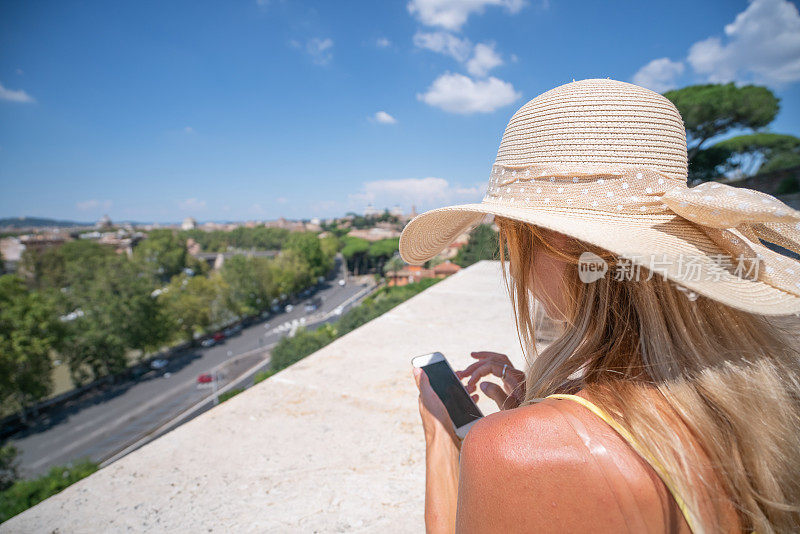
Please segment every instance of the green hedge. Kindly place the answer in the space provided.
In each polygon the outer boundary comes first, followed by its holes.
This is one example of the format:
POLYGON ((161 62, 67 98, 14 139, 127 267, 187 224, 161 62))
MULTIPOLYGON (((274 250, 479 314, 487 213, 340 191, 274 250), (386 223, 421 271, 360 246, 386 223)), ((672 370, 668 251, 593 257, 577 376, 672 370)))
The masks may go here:
POLYGON ((218 394, 218 399, 219 403, 221 403, 240 393, 244 391, 244 388, 234 388, 227 391, 219 395, 218 394))
POLYGON ((0 493, 0 523, 18 514, 91 474, 98 469, 98 465, 88 460, 75 463, 71 466, 53 466, 47 474, 37 478, 17 481, 9 488, 0 493))

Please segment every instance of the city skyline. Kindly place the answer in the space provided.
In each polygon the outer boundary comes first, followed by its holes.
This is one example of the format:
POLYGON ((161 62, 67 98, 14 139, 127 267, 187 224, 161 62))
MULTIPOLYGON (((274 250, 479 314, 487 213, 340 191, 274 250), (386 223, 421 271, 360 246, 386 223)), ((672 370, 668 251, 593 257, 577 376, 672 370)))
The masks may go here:
POLYGON ((781 100, 781 110, 770 131, 800 135, 800 18, 796 3, 785 0, 657 4, 621 3, 614 11, 594 3, 558 0, 484 0, 460 3, 415 0, 386 3, 354 3, 346 10, 332 3, 244 0, 220 7, 210 2, 112 5, 96 2, 47 6, 7 3, 0 6, 0 151, 0 218, 26 216, 94 222, 105 214, 118 221, 179 222, 188 215, 200 221, 230 221, 326 218, 361 212, 368 206, 424 210, 450 203, 479 201, 503 130, 512 113, 526 101, 551 88, 578 78, 610 77, 661 90, 698 83, 732 81, 767 85, 781 100))

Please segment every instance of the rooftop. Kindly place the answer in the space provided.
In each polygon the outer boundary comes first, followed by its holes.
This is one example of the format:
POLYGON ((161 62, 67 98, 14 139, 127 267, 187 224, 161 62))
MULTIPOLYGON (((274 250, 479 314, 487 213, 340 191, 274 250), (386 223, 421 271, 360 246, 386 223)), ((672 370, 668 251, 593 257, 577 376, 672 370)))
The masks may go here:
MULTIPOLYGON (((410 363, 411 357, 439 349, 457 368, 470 362, 469 351, 483 349, 507 353, 518 367, 522 362, 511 310, 497 262, 481 262, 459 272, 298 363, 145 446, 1 525, 0 532, 12 532, 185 531, 259 532, 264 531, 403 532, 424 530, 424 445, 410 363)), ((482 398, 479 404, 485 414, 496 410, 492 402, 482 398)))

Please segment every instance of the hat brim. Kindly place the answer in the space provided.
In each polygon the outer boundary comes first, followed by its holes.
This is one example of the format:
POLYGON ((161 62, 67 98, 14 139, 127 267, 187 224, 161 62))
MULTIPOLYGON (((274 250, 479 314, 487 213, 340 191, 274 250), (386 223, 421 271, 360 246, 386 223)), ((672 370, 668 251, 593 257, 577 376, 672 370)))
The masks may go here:
MULTIPOLYGON (((401 256, 407 263, 419 265, 435 256, 462 234, 478 224, 486 214, 514 219, 566 234, 614 253, 628 257, 631 262, 647 269, 651 258, 691 258, 701 263, 702 273, 715 272, 714 280, 694 279, 682 273, 680 263, 673 261, 662 265, 658 272, 689 289, 730 306, 744 311, 766 315, 786 315, 800 313, 800 297, 759 280, 744 279, 728 271, 716 268, 714 258, 726 253, 693 224, 674 214, 640 216, 635 214, 618 214, 596 210, 572 208, 514 207, 484 202, 440 208, 421 214, 408 223, 401 235, 399 247, 401 256)), ((781 255, 760 244, 753 244, 755 251, 762 255, 767 266, 785 261, 781 255)))

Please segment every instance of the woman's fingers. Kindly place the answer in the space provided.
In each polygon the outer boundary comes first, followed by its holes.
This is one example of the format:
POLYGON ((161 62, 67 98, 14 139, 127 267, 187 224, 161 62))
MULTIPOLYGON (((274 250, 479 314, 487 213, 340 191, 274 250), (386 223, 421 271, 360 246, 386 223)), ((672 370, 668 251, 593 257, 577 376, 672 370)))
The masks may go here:
POLYGON ((494 374, 496 376, 501 377, 502 373, 502 365, 492 361, 487 361, 481 366, 474 370, 466 386, 467 390, 470 392, 474 391, 477 383, 480 379, 490 374, 494 374))
POLYGON ((457 371, 457 375, 461 378, 465 377, 472 373, 475 369, 488 362, 494 362, 500 365, 500 366, 507 365, 509 370, 514 368, 514 367, 506 355, 498 353, 485 351, 478 352, 472 352, 470 355, 479 361, 473 363, 463 370, 461 371, 457 371))
POLYGON ((505 409, 509 406, 506 406, 508 399, 508 397, 501 387, 491 382, 483 382, 481 385, 481 390, 498 405, 499 409, 505 409))
POLYGON ((518 390, 525 380, 525 375, 523 371, 511 368, 507 368, 505 374, 503 378, 504 385, 508 393, 518 390))
POLYGON ((511 365, 511 363, 507 356, 507 355, 490 351, 475 351, 471 353, 471 356, 477 359, 482 360, 487 358, 498 359, 503 363, 511 365))
POLYGON ((413 367, 412 369, 412 373, 416 384, 418 388, 419 390, 420 388, 420 383, 421 377, 424 373, 421 368, 413 367))
POLYGON ((485 364, 485 361, 479 361, 469 365, 464 370, 456 371, 457 377, 462 378, 471 375, 474 371, 476 369, 481 366, 485 364))

